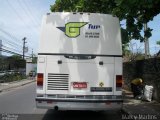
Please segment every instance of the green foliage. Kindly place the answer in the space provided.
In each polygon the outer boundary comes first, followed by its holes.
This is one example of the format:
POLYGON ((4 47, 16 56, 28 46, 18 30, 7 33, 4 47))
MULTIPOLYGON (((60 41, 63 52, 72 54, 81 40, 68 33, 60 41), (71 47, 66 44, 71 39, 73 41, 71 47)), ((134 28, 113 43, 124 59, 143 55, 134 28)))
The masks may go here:
POLYGON ((0 76, 0 83, 3 82, 7 83, 5 82, 11 82, 19 80, 26 79, 26 76, 23 75, 18 73, 13 73, 15 74, 5 74, 4 76, 0 76))
POLYGON ((62 12, 63 11, 67 12, 72 11, 76 11, 77 8, 75 7, 80 3, 79 0, 64 0, 66 1, 60 0, 56 0, 54 5, 51 5, 51 9, 50 7, 51 11, 58 12, 62 12))
POLYGON ((128 35, 128 33, 126 29, 121 28, 121 32, 122 40, 122 44, 125 45, 130 41, 130 39, 128 35))
POLYGON ((78 11, 79 12, 94 12, 95 14, 95 12, 99 13, 97 12, 101 13, 110 13, 111 11, 109 12, 109 9, 114 5, 112 4, 116 5, 113 0, 113 3, 112 0, 56 0, 54 5, 51 5, 50 11, 51 10, 53 12, 63 12, 61 11, 72 12, 70 11, 74 12, 78 11), (106 4, 107 6, 109 8, 106 8, 106 4))
POLYGON ((19 56, 14 55, 12 56, 3 58, 2 56, 0 59, 0 71, 7 70, 11 70, 12 69, 13 70, 21 68, 25 68, 26 65, 26 61, 24 60, 19 56))
POLYGON ((128 47, 129 47, 129 44, 122 44, 123 57, 124 56, 128 56, 132 53, 131 52, 128 47))
POLYGON ((5 58, 1 57, 0 58, 0 71, 2 71, 6 69, 7 69, 8 64, 6 63, 5 58))
POLYGON ((160 40, 155 43, 158 45, 160 45, 160 40))
POLYGON ((145 55, 141 53, 136 53, 135 58, 135 60, 144 60, 145 59, 145 55))
MULTIPOLYGON (((142 36, 141 36, 140 32, 142 31, 143 25, 144 24, 154 19, 153 18, 153 17, 160 13, 160 10, 158 6, 160 5, 160 0, 152 1, 154 0, 115 0, 116 6, 115 8, 114 6, 112 13, 116 15, 121 19, 119 20, 126 19, 126 28, 129 33, 129 36, 134 39, 140 40, 141 42, 144 41, 144 37, 142 36)), ((144 32, 145 37, 149 38, 151 35, 151 31, 153 30, 149 28, 144 32)))
POLYGON ((25 68, 26 62, 26 61, 21 58, 21 57, 13 55, 13 56, 7 58, 6 60, 8 63, 8 67, 9 71, 10 69, 14 69, 25 68))
POLYGON ((14 66, 13 67, 17 69, 21 68, 25 68, 26 65, 26 61, 22 59, 18 60, 13 61, 14 66))
POLYGON ((37 57, 33 57, 32 62, 33 63, 37 63, 37 57))
MULTIPOLYGON (((160 0, 56 0, 54 5, 51 5, 51 8, 50 8, 52 12, 60 12, 64 11, 71 12, 85 12, 100 13, 111 14, 115 15, 121 19, 119 20, 126 20, 126 29, 128 32, 128 36, 133 39, 140 40, 141 42, 144 41, 144 37, 139 33, 141 32, 143 28, 143 24, 153 20, 154 16, 155 16, 160 13, 160 9, 159 8, 160 4, 160 0)), ((149 38, 152 34, 151 33, 152 29, 148 28, 145 32, 144 35, 149 38)), ((124 39, 123 39, 124 41, 126 40, 124 39)))
POLYGON ((12 55, 11 58, 15 59, 13 60, 18 60, 22 59, 22 57, 18 55, 12 55))

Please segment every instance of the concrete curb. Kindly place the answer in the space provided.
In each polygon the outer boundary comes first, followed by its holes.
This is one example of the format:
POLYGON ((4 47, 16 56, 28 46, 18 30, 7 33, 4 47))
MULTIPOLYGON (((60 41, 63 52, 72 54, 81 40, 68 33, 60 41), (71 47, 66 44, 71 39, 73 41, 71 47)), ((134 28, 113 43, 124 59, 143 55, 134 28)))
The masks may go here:
POLYGON ((27 82, 24 82, 24 81, 28 79, 22 80, 22 81, 15 81, 8 84, 14 84, 14 83, 18 83, 19 82, 19 84, 16 85, 10 86, 3 89, 0 89, 0 93, 5 91, 9 91, 10 89, 16 88, 21 86, 23 86, 31 83, 36 81, 36 80, 31 80, 27 82), (22 83, 21 83, 22 82, 22 83), (23 82, 24 82, 24 83, 23 82))

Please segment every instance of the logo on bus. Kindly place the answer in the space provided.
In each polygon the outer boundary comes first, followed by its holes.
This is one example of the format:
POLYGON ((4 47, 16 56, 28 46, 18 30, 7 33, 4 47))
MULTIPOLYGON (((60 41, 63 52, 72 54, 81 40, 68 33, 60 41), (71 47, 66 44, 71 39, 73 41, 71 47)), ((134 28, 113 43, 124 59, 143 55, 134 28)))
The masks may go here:
POLYGON ((65 33, 65 35, 71 38, 74 38, 79 36, 80 34, 80 28, 86 25, 87 24, 89 23, 86 22, 68 22, 70 23, 66 23, 65 26, 66 27, 56 27, 65 33))

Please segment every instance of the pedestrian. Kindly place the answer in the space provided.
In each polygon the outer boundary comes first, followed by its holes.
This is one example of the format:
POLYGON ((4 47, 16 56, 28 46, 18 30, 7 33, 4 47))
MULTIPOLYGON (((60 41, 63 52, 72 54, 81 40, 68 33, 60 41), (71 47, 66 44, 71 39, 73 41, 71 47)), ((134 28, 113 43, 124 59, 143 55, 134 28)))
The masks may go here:
POLYGON ((143 87, 143 80, 141 78, 137 78, 131 81, 131 89, 133 93, 134 98, 136 98, 138 96, 142 95, 143 87))

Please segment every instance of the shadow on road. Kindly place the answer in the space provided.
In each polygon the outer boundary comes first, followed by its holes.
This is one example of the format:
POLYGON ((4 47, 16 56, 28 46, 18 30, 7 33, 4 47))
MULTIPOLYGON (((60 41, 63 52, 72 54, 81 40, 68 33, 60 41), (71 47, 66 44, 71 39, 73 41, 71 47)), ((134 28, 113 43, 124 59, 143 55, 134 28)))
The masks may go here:
POLYGON ((115 111, 111 110, 103 112, 86 111, 59 111, 49 110, 45 113, 39 114, 22 114, 18 115, 18 120, 122 120, 122 114, 124 114, 119 111, 115 111))
POLYGON ((90 120, 88 119, 95 120, 106 120, 106 116, 105 113, 101 112, 85 111, 60 111, 48 110, 45 115, 44 114, 43 120, 85 120, 83 119, 90 120))

